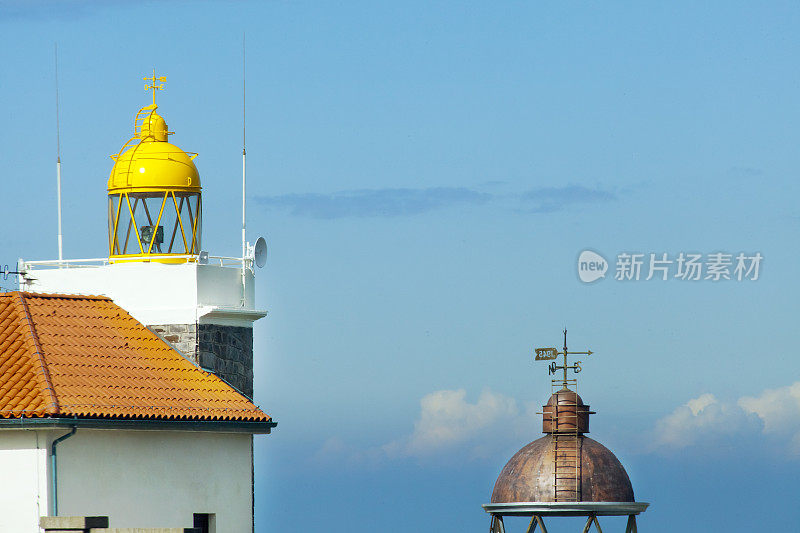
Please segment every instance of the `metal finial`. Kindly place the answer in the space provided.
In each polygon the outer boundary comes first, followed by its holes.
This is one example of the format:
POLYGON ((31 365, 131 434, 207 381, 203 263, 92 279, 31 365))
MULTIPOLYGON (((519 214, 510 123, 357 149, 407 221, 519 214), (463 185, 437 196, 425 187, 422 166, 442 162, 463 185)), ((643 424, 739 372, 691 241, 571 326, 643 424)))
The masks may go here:
POLYGON ((563 356, 563 364, 559 365, 554 361, 548 366, 548 371, 549 375, 553 375, 559 370, 563 370, 563 377, 561 380, 553 379, 553 383, 561 381, 564 389, 569 389, 569 383, 577 384, 577 378, 570 380, 567 376, 567 370, 573 370, 577 375, 581 370, 581 361, 575 361, 574 365, 569 365, 567 359, 567 355, 592 355, 593 351, 589 350, 581 352, 568 351, 567 344, 567 328, 563 329, 564 337, 564 341, 563 350, 559 352, 556 348, 535 348, 535 360, 555 360, 559 356, 563 356))
POLYGON ((156 94, 156 90, 163 90, 164 84, 162 83, 157 85, 156 82, 166 82, 166 76, 157 77, 154 68, 152 77, 143 77, 143 80, 150 82, 149 84, 145 84, 145 90, 152 90, 153 105, 155 105, 156 94))

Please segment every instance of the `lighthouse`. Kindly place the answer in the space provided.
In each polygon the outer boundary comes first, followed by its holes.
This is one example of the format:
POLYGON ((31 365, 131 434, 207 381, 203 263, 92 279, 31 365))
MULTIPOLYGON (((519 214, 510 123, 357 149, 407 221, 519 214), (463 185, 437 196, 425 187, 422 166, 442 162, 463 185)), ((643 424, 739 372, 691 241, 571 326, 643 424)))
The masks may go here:
POLYGON ((266 251, 263 239, 243 245, 243 257, 222 257, 209 254, 202 245, 203 197, 196 155, 171 142, 168 126, 155 101, 166 77, 154 74, 145 78, 153 100, 134 114, 132 131, 121 140, 107 179, 108 242, 101 258, 18 261, 20 291, 0 293, 0 468, 5 479, 0 490, 0 533, 39 533, 41 525, 48 530, 84 530, 90 522, 118 528, 172 528, 210 533, 238 533, 254 531, 254 435, 269 434, 278 423, 253 402, 253 323, 267 314, 255 306, 255 268, 263 265, 266 251))
POLYGON ((213 372, 249 398, 253 396, 253 323, 267 314, 255 306, 255 267, 262 264, 267 250, 262 237, 253 245, 246 244, 243 257, 225 257, 210 255, 202 246, 202 225, 203 203, 200 174, 195 163, 196 153, 186 151, 170 141, 171 132, 156 103, 156 93, 164 88, 165 77, 152 73, 145 88, 152 93, 152 102, 134 113, 131 136, 111 158, 113 163, 107 183, 108 203, 108 256, 100 258, 71 260, 31 261, 20 259, 18 267, 21 291, 108 296, 138 320, 169 342, 199 366, 213 372))

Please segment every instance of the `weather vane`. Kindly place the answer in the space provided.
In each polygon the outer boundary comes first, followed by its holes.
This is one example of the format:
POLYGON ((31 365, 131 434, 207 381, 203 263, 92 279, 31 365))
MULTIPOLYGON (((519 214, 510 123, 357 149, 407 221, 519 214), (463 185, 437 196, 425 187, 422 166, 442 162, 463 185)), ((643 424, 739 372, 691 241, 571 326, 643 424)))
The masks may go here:
MULTIPOLYGON (((568 380, 567 375, 567 370, 572 369, 577 375, 581 370, 581 361, 577 361, 572 365, 568 365, 567 355, 591 355, 593 352, 589 350, 582 352, 568 351, 567 344, 567 330, 564 328, 564 340, 563 351, 559 352, 557 348, 535 348, 535 360, 555 360, 558 356, 563 355, 563 365, 559 365, 554 361, 548 366, 548 374, 553 375, 559 370, 563 370, 563 388, 568 389, 568 383, 573 383, 577 384, 577 379, 568 380)), ((554 379, 553 384, 560 380, 554 379)))
POLYGON ((164 84, 156 84, 156 82, 166 82, 166 76, 157 77, 154 68, 152 77, 143 77, 143 80, 150 82, 149 84, 145 84, 145 90, 152 90, 153 92, 152 99, 153 97, 153 105, 155 105, 156 94, 156 90, 163 90, 164 84))

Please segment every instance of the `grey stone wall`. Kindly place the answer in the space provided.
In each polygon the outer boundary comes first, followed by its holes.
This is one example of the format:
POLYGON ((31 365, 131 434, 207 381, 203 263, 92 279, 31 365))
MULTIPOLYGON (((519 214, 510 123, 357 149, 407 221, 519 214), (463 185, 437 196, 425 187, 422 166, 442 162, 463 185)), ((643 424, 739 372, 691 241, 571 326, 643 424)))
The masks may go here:
POLYGON ((199 364, 197 349, 197 324, 173 324, 171 325, 162 325, 148 326, 154 331, 160 335, 171 344, 176 349, 181 352, 194 363, 199 364))
POLYGON ((249 327, 226 326, 211 324, 171 324, 169 325, 151 325, 150 328, 170 343, 190 360, 201 367, 214 373, 226 381, 250 399, 253 395, 253 330, 249 327))
POLYGON ((222 377, 229 383, 251 399, 253 395, 253 329, 249 327, 224 326, 209 324, 200 324, 198 334, 198 349, 200 366, 210 370, 222 377))

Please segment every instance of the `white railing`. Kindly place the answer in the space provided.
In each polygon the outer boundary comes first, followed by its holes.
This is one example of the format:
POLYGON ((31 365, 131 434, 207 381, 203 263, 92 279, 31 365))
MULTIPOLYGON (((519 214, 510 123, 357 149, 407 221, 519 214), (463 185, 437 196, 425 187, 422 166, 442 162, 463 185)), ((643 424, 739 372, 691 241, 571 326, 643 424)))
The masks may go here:
MULTIPOLYGON (((28 261, 19 258, 17 271, 26 272, 40 268, 96 268, 115 263, 152 262, 169 259, 170 260, 183 259, 187 262, 200 262, 200 256, 192 254, 187 255, 165 254, 152 254, 145 257, 119 258, 100 258, 49 260, 28 261)), ((249 268, 252 268, 253 258, 242 258, 223 256, 214 256, 208 255, 207 260, 200 264, 217 264, 223 267, 232 267, 241 268, 243 263, 249 268)))
POLYGON ((30 261, 26 261, 20 258, 18 262, 18 270, 29 270, 38 266, 41 267, 59 267, 63 268, 76 267, 97 267, 109 264, 109 258, 72 259, 50 260, 30 261))
POLYGON ((212 256, 208 255, 208 264, 216 263, 219 262, 219 266, 230 266, 241 267, 243 260, 248 267, 252 267, 253 258, 245 258, 244 260, 240 257, 212 256))

